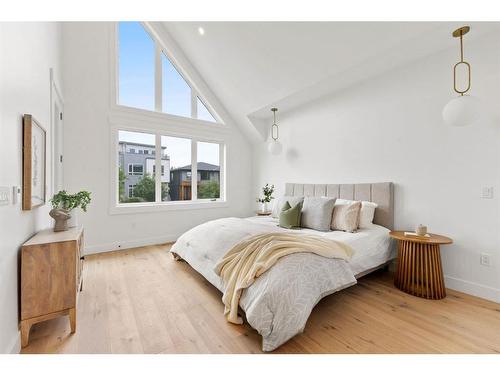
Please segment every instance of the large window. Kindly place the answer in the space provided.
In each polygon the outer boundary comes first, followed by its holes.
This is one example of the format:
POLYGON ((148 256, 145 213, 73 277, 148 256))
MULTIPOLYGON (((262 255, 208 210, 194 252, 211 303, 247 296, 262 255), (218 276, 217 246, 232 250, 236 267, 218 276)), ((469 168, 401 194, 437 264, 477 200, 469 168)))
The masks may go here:
POLYGON ((124 106, 154 111, 211 122, 217 122, 216 118, 202 99, 199 94, 168 57, 167 53, 159 41, 152 37, 140 22, 119 22, 118 31, 118 94, 117 103, 124 106))
POLYGON ((224 152, 224 145, 220 143, 201 141, 197 139, 139 132, 118 130, 118 144, 117 187, 119 204, 166 203, 180 201, 209 200, 215 201, 223 199, 223 165, 221 156, 224 152), (161 174, 155 173, 159 165, 161 169, 161 174), (136 153, 138 149, 149 152, 136 153))

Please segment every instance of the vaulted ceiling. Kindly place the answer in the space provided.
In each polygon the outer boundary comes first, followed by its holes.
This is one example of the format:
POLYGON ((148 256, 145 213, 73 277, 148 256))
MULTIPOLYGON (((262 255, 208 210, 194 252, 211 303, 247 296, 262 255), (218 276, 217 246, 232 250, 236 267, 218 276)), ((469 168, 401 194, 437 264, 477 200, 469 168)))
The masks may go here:
MULTIPOLYGON (((451 31, 463 24, 454 22, 235 22, 165 22, 164 26, 238 125, 254 140, 265 140, 269 128, 270 108, 277 105, 281 113, 322 96, 422 57, 456 45, 456 41, 451 38, 451 31), (205 30, 203 36, 198 31, 199 26, 205 30)), ((471 38, 498 28, 498 23, 468 23, 472 26, 471 38)))

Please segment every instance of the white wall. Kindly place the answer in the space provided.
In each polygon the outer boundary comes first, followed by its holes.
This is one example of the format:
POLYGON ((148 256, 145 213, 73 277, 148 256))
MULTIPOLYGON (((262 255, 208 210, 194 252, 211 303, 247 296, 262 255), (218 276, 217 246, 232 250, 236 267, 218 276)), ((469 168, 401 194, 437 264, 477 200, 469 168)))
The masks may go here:
POLYGON ((447 286, 456 289, 500 301, 500 219, 499 215, 500 161, 499 157, 500 143, 499 98, 500 78, 500 41, 495 34, 478 40, 467 38, 465 45, 465 56, 472 66, 472 94, 478 96, 493 113, 492 117, 470 127, 454 128, 444 125, 441 116, 442 107, 452 96, 452 68, 458 57, 458 47, 427 58, 402 68, 374 78, 336 94, 314 102, 288 113, 279 113, 280 136, 285 148, 284 153, 277 157, 270 156, 262 143, 255 155, 254 171, 256 179, 255 193, 264 183, 274 183, 282 194, 285 182, 318 183, 339 183, 392 181, 396 184, 395 221, 397 229, 410 230, 420 223, 427 224, 430 231, 450 236, 454 241, 453 245, 441 247, 447 286), (480 199, 482 186, 492 186, 496 188, 494 199, 480 199), (491 254, 493 267, 481 266, 479 260, 482 252, 491 254))
POLYGON ((92 192, 92 201, 87 213, 79 214, 79 220, 86 227, 86 253, 131 247, 175 240, 181 234, 188 229, 205 221, 220 217, 249 215, 252 205, 249 196, 252 191, 251 174, 251 153, 248 143, 234 126, 225 136, 227 150, 227 185, 229 207, 192 210, 164 211, 151 213, 111 214, 109 196, 111 177, 115 172, 110 166, 110 80, 110 49, 110 23, 91 23, 66 23, 63 27, 63 45, 65 120, 64 148, 65 156, 65 187, 71 192, 85 189, 92 192))
MULTIPOLYGON (((60 67, 60 25, 56 23, 0 23, 0 186, 22 186, 22 114, 31 113, 47 130, 48 151, 51 145, 50 138, 50 78, 49 69, 54 68, 57 81, 60 67)), ((0 353, 19 352, 18 311, 18 275, 19 263, 18 258, 21 244, 37 231, 51 225, 51 220, 48 214, 49 209, 47 205, 28 211, 22 211, 20 203, 14 205, 0 206, 0 353)), ((49 151, 47 163, 47 180, 50 195, 51 164, 49 151)))

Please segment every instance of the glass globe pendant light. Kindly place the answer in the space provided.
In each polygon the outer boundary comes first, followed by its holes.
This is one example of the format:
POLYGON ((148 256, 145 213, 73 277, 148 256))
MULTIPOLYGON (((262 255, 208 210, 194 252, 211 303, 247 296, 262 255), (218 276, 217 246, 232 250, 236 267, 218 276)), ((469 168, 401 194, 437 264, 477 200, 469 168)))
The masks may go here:
POLYGON ((278 109, 276 108, 270 108, 273 113, 274 120, 272 125, 271 128, 271 138, 268 144, 268 151, 273 155, 279 155, 282 151, 283 147, 281 143, 280 143, 278 139, 279 135, 279 129, 277 124, 276 123, 276 113, 278 109))
POLYGON ((453 70, 454 76, 454 91, 461 95, 450 100, 443 109, 442 115, 446 124, 453 126, 464 126, 469 125, 477 121, 480 117, 481 113, 479 100, 475 97, 465 94, 470 90, 471 84, 471 67, 468 62, 464 61, 463 44, 463 35, 469 32, 470 28, 469 26, 464 26, 452 32, 452 37, 460 37, 460 54, 461 58, 460 62, 456 63, 453 70), (457 87, 457 68, 461 66, 467 68, 467 85, 465 88, 461 89, 457 87))

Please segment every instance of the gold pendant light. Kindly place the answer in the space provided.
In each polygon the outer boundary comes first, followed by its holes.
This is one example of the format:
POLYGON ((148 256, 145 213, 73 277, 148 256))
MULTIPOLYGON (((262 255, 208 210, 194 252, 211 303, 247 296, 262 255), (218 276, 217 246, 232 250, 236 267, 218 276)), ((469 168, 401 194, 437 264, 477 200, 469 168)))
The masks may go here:
POLYGON ((268 147, 269 152, 274 155, 279 155, 282 151, 283 146, 282 145, 278 140, 279 136, 279 129, 277 124, 276 123, 276 112, 279 110, 276 108, 270 108, 273 113, 273 123, 271 127, 271 140, 269 140, 268 147))
POLYGON ((464 126, 469 125, 477 121, 480 116, 479 102, 477 98, 465 94, 471 89, 471 65, 466 61, 464 59, 463 36, 470 31, 470 26, 464 26, 452 32, 452 36, 456 38, 460 38, 460 61, 454 65, 453 72, 453 77, 454 91, 461 96, 451 99, 445 106, 442 113, 444 121, 448 124, 454 126, 464 126), (467 70, 467 85, 463 88, 458 88, 457 77, 457 68, 462 66, 464 66, 467 70))

